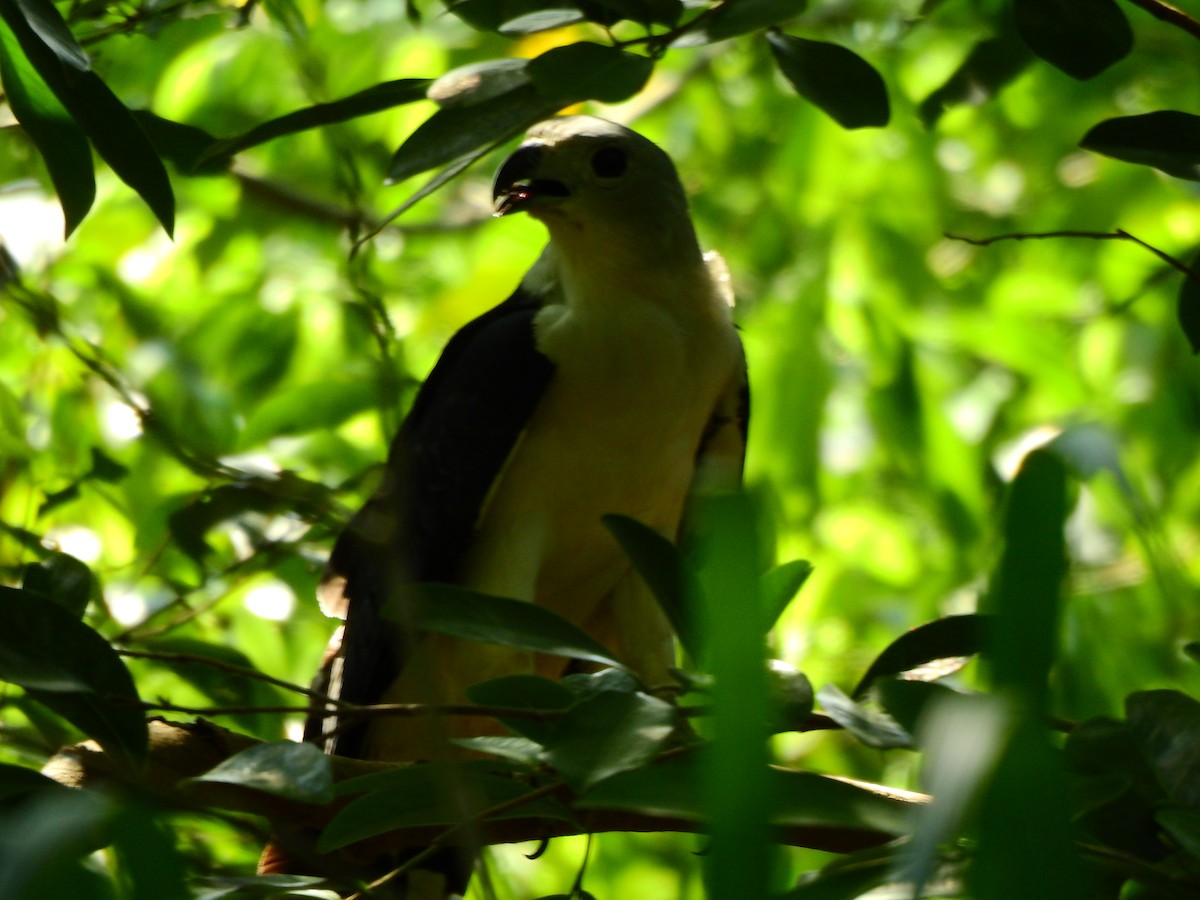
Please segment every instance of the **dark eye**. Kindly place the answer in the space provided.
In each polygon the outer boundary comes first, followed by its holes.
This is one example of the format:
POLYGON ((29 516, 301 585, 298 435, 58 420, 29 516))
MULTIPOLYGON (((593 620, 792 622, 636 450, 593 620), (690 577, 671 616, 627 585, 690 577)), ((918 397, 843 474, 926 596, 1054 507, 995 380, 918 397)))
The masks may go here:
POLYGON ((594 173, 601 178, 616 178, 625 172, 628 162, 625 152, 618 147, 610 146, 599 149, 593 156, 591 162, 594 173))

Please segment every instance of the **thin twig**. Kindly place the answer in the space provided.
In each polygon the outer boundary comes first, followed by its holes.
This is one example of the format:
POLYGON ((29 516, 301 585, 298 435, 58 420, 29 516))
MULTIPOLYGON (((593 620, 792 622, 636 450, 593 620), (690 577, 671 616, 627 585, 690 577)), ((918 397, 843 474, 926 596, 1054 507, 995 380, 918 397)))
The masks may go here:
POLYGON ((291 692, 298 693, 323 703, 340 707, 344 704, 337 699, 290 682, 266 674, 254 669, 225 662, 196 654, 118 649, 117 653, 122 656, 171 663, 198 664, 208 666, 237 676, 265 682, 291 692))
POLYGON ((1190 16, 1182 10, 1162 0, 1127 0, 1131 3, 1146 11, 1156 18, 1169 24, 1173 25, 1199 39, 1200 39, 1200 22, 1190 16))
MULTIPOLYGON (((371 718, 389 716, 410 717, 436 715, 515 719, 537 721, 554 721, 564 714, 565 710, 541 710, 524 708, 492 707, 462 704, 433 705, 416 703, 359 705, 346 702, 329 700, 338 706, 337 715, 342 718, 371 718)), ((139 702, 129 704, 146 711, 170 712, 202 716, 215 716, 261 714, 311 714, 314 710, 312 706, 279 705, 275 706, 233 706, 189 707, 166 702, 139 702)))
POLYGON ((1097 232, 1078 230, 1067 230, 1047 232, 1024 232, 1008 233, 985 238, 974 238, 945 232, 944 237, 950 240, 960 241, 976 246, 988 246, 999 241, 1065 238, 1078 238, 1094 240, 1119 240, 1131 242, 1147 250, 1191 280, 1200 283, 1200 272, 1175 258, 1122 229, 1117 229, 1112 232, 1097 232))

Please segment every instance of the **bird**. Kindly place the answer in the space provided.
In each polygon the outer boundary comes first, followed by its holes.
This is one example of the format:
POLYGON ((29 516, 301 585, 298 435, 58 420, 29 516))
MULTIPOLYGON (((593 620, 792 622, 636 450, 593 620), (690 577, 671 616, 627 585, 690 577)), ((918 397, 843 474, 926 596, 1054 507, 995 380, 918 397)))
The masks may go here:
MULTIPOLYGON (((492 191, 496 217, 525 213, 545 225, 550 240, 510 297, 458 330, 420 388, 390 448, 380 485, 336 540, 318 594, 325 613, 346 619, 328 653, 321 686, 329 696, 354 703, 464 703, 471 684, 519 672, 559 678, 571 664, 565 660, 411 629, 381 616, 383 604, 414 583, 445 583, 540 605, 564 617, 603 643, 646 685, 666 684, 676 656, 670 623, 602 520, 609 514, 628 515, 675 541, 696 493, 739 485, 746 448, 749 396, 745 354, 733 320, 730 278, 721 257, 700 250, 683 186, 668 154, 629 128, 593 116, 553 117, 532 127, 497 172, 492 191)), ((447 738, 504 732, 500 725, 466 717, 377 718, 348 724, 323 711, 310 718, 309 735, 333 755, 398 762, 440 760, 455 754, 447 738)), ((453 897, 465 891, 471 854, 461 855, 399 890, 405 900, 453 897)))

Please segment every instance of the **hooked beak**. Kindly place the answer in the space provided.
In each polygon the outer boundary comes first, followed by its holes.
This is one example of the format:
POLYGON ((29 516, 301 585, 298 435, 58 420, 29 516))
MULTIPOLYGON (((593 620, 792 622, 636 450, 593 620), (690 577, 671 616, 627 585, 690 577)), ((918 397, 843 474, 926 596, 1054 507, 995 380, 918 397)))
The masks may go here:
POLYGON ((498 217, 525 210, 536 205, 545 198, 562 198, 570 195, 569 189, 559 180, 536 177, 543 155, 542 146, 538 143, 528 143, 518 148, 502 165, 493 182, 494 215, 498 217))

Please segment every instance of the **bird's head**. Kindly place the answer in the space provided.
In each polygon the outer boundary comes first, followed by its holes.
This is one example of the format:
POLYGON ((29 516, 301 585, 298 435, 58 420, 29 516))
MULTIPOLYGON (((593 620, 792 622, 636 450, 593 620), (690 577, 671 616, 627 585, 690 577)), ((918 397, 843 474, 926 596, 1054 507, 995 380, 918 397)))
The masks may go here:
POLYGON ((687 209, 686 197, 670 158, 651 141, 620 125, 587 115, 549 119, 528 130, 525 140, 499 169, 492 187, 496 216, 523 211, 545 223, 553 240, 569 253, 573 245, 641 248, 646 253, 670 252, 679 249, 689 254, 699 253, 687 209))

